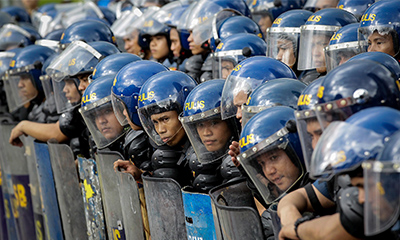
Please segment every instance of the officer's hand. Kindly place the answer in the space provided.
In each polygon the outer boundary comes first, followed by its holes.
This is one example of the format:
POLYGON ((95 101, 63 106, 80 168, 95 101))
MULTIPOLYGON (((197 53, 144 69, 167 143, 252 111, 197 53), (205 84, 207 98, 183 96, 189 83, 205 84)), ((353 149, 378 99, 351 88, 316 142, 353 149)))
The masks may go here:
POLYGON ((114 163, 114 170, 116 171, 120 171, 124 173, 128 173, 132 175, 133 176, 135 180, 140 180, 141 178, 142 171, 128 160, 120 160, 120 159, 115 162, 114 163))
POLYGON ((11 144, 15 146, 22 147, 23 145, 23 144, 19 137, 25 134, 24 133, 22 130, 22 127, 23 121, 22 121, 13 128, 10 135, 9 142, 11 144))
POLYGON ((282 227, 279 234, 279 240, 293 239, 297 240, 298 239, 294 230, 294 224, 287 224, 289 225, 282 226, 282 227))
POLYGON ((240 152, 239 143, 236 141, 232 141, 231 145, 229 146, 229 150, 230 149, 228 153, 231 157, 231 159, 235 166, 238 167, 240 166, 240 163, 238 161, 236 157, 240 154, 240 152))

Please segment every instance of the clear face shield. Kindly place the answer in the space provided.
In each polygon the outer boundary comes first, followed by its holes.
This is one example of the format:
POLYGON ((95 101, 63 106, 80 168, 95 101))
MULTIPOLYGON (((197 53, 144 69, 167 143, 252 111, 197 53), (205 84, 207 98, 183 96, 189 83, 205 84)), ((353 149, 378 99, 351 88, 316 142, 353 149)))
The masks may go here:
MULTIPOLYGON (((263 140, 250 149, 240 154, 237 158, 254 184, 266 203, 269 204, 278 201, 301 179, 304 174, 304 169, 302 169, 300 161, 295 156, 288 145, 289 143, 286 135, 290 133, 286 128, 283 128, 266 139, 263 140)), ((244 141, 251 141, 251 137, 250 137, 244 141)), ((241 141, 240 144, 247 144, 241 141)))
POLYGON ((23 106, 27 103, 32 100, 38 95, 38 91, 34 82, 33 76, 29 73, 29 69, 27 70, 18 69, 14 69, 8 71, 3 79, 4 81, 4 85, 9 111, 12 112, 23 106))
POLYGON ((394 24, 380 25, 376 26, 360 27, 358 30, 358 41, 362 52, 368 52, 366 51, 372 52, 377 51, 386 53, 393 56, 399 53, 399 48, 395 46, 392 37, 393 37, 392 32, 396 37, 397 35, 395 28, 399 23, 392 23, 394 24))
POLYGON ((328 72, 340 65, 344 63, 352 57, 362 52, 358 43, 359 42, 345 42, 347 43, 342 43, 330 45, 324 48, 326 62, 327 72, 328 72))
POLYGON ((52 78, 53 92, 53 93, 57 110, 57 113, 61 114, 62 113, 70 110, 79 105, 80 105, 82 96, 80 91, 78 89, 79 84, 79 80, 76 78, 72 78, 66 77, 64 80, 60 81, 54 81, 52 78))
MULTIPOLYGON (((113 93, 111 93, 111 100, 114 113, 117 119, 122 126, 129 124, 129 120, 128 122, 129 115, 129 112, 126 107, 126 105, 123 100, 121 100, 118 96, 113 93)), ((129 99, 133 101, 138 101, 138 96, 135 94, 130 97, 126 97, 125 100, 129 99)), ((137 109, 137 105, 136 103, 136 107, 137 109)), ((130 104, 133 105, 133 103, 130 104)), ((130 120, 131 122, 131 119, 129 119, 130 120)))
POLYGON ((300 28, 290 28, 288 27, 284 28, 272 27, 267 29, 267 33, 266 37, 267 41, 267 56, 278 60, 282 62, 291 67, 296 63, 297 57, 297 53, 298 41, 300 34, 300 28))
POLYGON ((325 58, 324 47, 328 46, 332 35, 341 28, 337 26, 313 25, 302 25, 301 27, 299 52, 298 65, 298 70, 306 70, 325 67, 325 58))
POLYGON ((182 98, 184 93, 177 93, 169 97, 169 98, 161 100, 138 109, 138 112, 140 120, 144 129, 150 138, 159 146, 167 144, 174 139, 175 136, 182 130, 182 126, 178 119, 178 115, 181 111, 182 106, 179 106, 178 102, 184 102, 182 98), (176 119, 172 119, 168 113, 172 111, 176 112, 176 119), (175 124, 177 120, 179 124, 175 124))
POLYGON ((366 236, 372 236, 383 232, 391 228, 398 220, 400 213, 400 185, 398 184, 400 180, 400 162, 398 158, 397 160, 380 162, 381 161, 367 161, 362 164, 364 175, 364 188, 365 192, 364 213, 364 229, 366 236))
POLYGON ((230 50, 228 51, 223 51, 211 53, 211 56, 213 60, 212 70, 213 78, 216 79, 227 79, 227 78, 239 62, 241 60, 244 58, 242 54, 242 50, 230 50))
POLYGON ((6 24, 1 27, 0 32, 0 48, 4 50, 7 50, 19 47, 19 46, 22 42, 23 43, 20 39, 17 43, 16 41, 17 37, 15 39, 11 36, 17 33, 29 39, 31 38, 31 34, 29 32, 22 28, 14 24, 6 24))
POLYGON ((51 109, 56 109, 54 93, 53 86, 50 76, 46 75, 43 75, 39 77, 40 81, 41 81, 44 92, 46 98, 46 102, 48 106, 51 106, 51 109))
POLYGON ((316 116, 315 111, 310 109, 311 110, 295 111, 297 129, 299 136, 302 148, 303 156, 307 171, 309 171, 310 167, 311 157, 315 146, 318 141, 320 136, 322 135, 322 131, 319 123, 316 116))
MULTIPOLYGON (((328 180, 340 172, 334 170, 334 168, 340 167, 348 171, 355 170, 350 168, 346 168, 346 161, 353 161, 359 158, 368 159, 370 155, 377 154, 374 152, 370 152, 370 148, 378 152, 383 146, 383 136, 372 131, 344 122, 336 122, 332 122, 327 129, 325 129, 313 152, 310 167, 310 176, 314 178, 319 178, 328 180), (345 144, 337 139, 346 139, 346 144, 345 144), (362 138, 358 136, 363 136, 362 138)), ((358 167, 357 163, 354 168, 358 167)))
POLYGON ((123 39, 121 38, 125 37, 128 33, 127 31, 131 25, 136 24, 136 22, 143 14, 141 10, 136 7, 132 7, 132 9, 131 10, 122 12, 122 13, 121 17, 116 20, 110 27, 115 37, 123 39))
POLYGON ((111 102, 110 96, 109 96, 90 104, 83 107, 79 110, 82 115, 85 122, 98 148, 101 149, 106 147, 113 143, 117 140, 124 135, 125 131, 123 126, 121 126, 114 114, 111 102))
POLYGON ((179 118, 191 143, 195 151, 198 161, 204 163, 209 163, 220 160, 227 155, 228 148, 232 140, 231 128, 234 128, 228 124, 229 120, 221 120, 220 111, 220 107, 190 116, 188 116, 179 118))
POLYGON ((62 15, 62 20, 61 18, 62 25, 66 28, 73 24, 73 23, 84 20, 89 18, 93 18, 104 19, 104 15, 103 13, 98 6, 94 2, 90 1, 85 1, 87 2, 81 3, 81 6, 75 8, 65 12, 62 15))
POLYGON ((331 122, 336 121, 344 121, 353 114, 353 110, 350 108, 355 104, 362 103, 368 100, 368 91, 364 89, 359 89, 354 92, 353 97, 349 97, 340 99, 325 103, 315 105, 315 111, 322 130, 325 130, 331 122))
POLYGON ((262 81, 257 80, 253 79, 229 75, 224 85, 221 98, 221 114, 223 120, 227 119, 231 117, 235 117, 238 113, 239 110, 241 114, 241 106, 247 102, 248 97, 255 88, 262 84, 262 81))
POLYGON ((65 77, 70 76, 74 76, 82 72, 90 61, 98 61, 102 56, 99 52, 89 45, 81 41, 74 41, 56 58, 52 62, 48 67, 46 71, 51 77, 56 82, 62 81, 65 77))

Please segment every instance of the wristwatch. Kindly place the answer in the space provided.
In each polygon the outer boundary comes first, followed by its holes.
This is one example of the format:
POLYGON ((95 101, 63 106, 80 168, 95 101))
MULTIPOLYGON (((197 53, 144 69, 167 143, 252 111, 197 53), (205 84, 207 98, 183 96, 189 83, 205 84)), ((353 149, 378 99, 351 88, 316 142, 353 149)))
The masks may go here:
POLYGON ((298 227, 300 224, 310 220, 314 218, 314 216, 312 215, 306 215, 306 216, 299 218, 295 221, 294 226, 294 230, 296 234, 296 236, 299 240, 300 238, 298 234, 298 227))

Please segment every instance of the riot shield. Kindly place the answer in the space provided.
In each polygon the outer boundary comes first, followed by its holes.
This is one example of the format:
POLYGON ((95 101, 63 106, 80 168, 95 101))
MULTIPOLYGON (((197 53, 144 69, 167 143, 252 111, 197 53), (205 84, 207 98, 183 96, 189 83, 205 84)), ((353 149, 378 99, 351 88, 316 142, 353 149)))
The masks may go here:
POLYGON ((210 190, 209 194, 212 200, 212 204, 214 216, 214 220, 217 231, 217 236, 219 240, 250 239, 264 239, 260 217, 256 209, 253 197, 251 192, 247 187, 245 179, 239 179, 216 187, 210 190))
POLYGON ((211 203, 210 195, 196 192, 190 187, 184 187, 182 190, 182 196, 184 208, 185 220, 187 235, 187 239, 208 239, 217 240, 216 234, 211 203))
POLYGON ((34 150, 34 138, 30 137, 24 137, 23 141, 25 148, 25 155, 27 159, 27 163, 29 174, 31 194, 32 198, 33 214, 35 224, 36 234, 36 239, 38 240, 42 239, 46 239, 44 228, 44 221, 42 209, 42 203, 40 193, 40 186, 38 177, 38 170, 36 164, 36 158, 34 150))
POLYGON ((151 177, 148 173, 144 173, 142 176, 148 214, 151 238, 152 240, 175 239, 187 239, 185 220, 182 197, 180 185, 174 180, 170 178, 161 178, 151 177))
POLYGON ((79 174, 81 183, 81 189, 85 212, 86 224, 88 233, 88 240, 106 240, 104 217, 103 212, 103 207, 101 197, 100 185, 98 176, 97 171, 97 164, 93 159, 89 159, 78 157, 79 174))
POLYGON ((2 152, 4 156, 3 166, 8 173, 6 179, 12 181, 7 183, 11 196, 11 204, 13 211, 19 239, 32 239, 32 236, 35 236, 35 229, 31 196, 28 167, 27 166, 27 160, 24 154, 25 149, 20 147, 16 147, 9 144, 8 141, 11 131, 16 125, 4 123, 1 126, 1 130, 3 146, 2 152))
POLYGON ((123 159, 118 152, 102 151, 99 150, 96 155, 96 163, 97 161, 102 196, 104 212, 106 220, 107 231, 109 239, 126 239, 125 232, 125 225, 123 219, 122 212, 122 208, 120 204, 118 185, 118 177, 115 173, 113 167, 114 160, 123 159))
POLYGON ((140 195, 137 183, 131 174, 119 172, 117 173, 118 177, 120 202, 123 209, 122 214, 124 220, 125 226, 125 231, 126 239, 145 240, 144 231, 144 225, 142 216, 142 212, 140 199, 140 195))
POLYGON ((57 196, 60 210, 65 239, 87 239, 87 229, 85 225, 86 222, 84 213, 83 200, 79 186, 79 181, 75 165, 73 152, 68 145, 48 142, 51 164, 53 170, 56 187, 57 196))
POLYGON ((63 239, 63 234, 62 229, 61 220, 55 187, 49 152, 48 145, 44 143, 40 143, 35 141, 34 144, 34 151, 35 151, 37 167, 39 175, 39 182, 41 191, 41 195, 43 212, 45 227, 46 235, 48 239, 63 239))

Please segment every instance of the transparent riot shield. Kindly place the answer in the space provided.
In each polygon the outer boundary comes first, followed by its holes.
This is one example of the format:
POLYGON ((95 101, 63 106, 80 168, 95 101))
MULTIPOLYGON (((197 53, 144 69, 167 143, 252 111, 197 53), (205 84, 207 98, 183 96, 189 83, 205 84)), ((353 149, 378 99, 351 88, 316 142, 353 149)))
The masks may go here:
POLYGON ((11 205, 14 215, 17 231, 18 239, 32 239, 32 236, 35 236, 35 228, 33 215, 33 211, 29 178, 29 174, 27 164, 27 160, 24 154, 25 150, 23 147, 16 147, 9 144, 8 141, 11 131, 16 125, 4 123, 1 126, 2 139, 4 148, 2 152, 4 156, 3 166, 9 174, 6 174, 7 187, 11 196, 11 205))
POLYGON ((126 239, 145 240, 144 229, 144 224, 142 216, 142 210, 138 185, 132 175, 127 173, 117 172, 119 186, 118 186, 121 205, 123 210, 122 214, 125 225, 125 231, 126 239))
POLYGON ((217 231, 217 238, 220 240, 228 240, 257 239, 264 240, 263 233, 260 217, 255 207, 254 199, 251 192, 247 187, 245 179, 239 179, 216 187, 210 190, 209 194, 212 200, 212 204, 214 216, 214 220, 217 231))
POLYGON ((48 145, 44 143, 40 143, 35 141, 34 144, 34 149, 36 157, 36 162, 39 175, 39 181, 41 192, 42 205, 44 220, 46 235, 48 239, 64 239, 63 234, 61 220, 55 187, 49 152, 48 145))
POLYGON ((97 164, 93 159, 89 159, 78 157, 79 174, 81 183, 81 188, 84 205, 87 230, 88 238, 90 240, 104 240, 106 239, 104 218, 103 209, 99 179, 97 172, 97 164))
POLYGON ((42 203, 40 193, 40 188, 38 171, 36 163, 36 157, 34 149, 34 138, 30 137, 24 137, 23 141, 25 148, 25 155, 27 159, 27 164, 29 173, 30 183, 33 211, 33 215, 35 224, 36 234, 36 239, 38 240, 42 239, 46 239, 44 228, 44 221, 42 207, 42 203))
POLYGON ((187 236, 185 224, 185 218, 181 190, 180 185, 174 180, 170 178, 160 178, 152 177, 145 172, 142 176, 146 200, 146 204, 149 222, 151 238, 152 240, 175 239, 187 239, 187 236))
POLYGON ((99 150, 96 155, 96 161, 97 163, 101 190, 102 194, 103 206, 105 216, 105 220, 107 228, 107 232, 109 239, 126 239, 125 232, 125 225, 123 219, 122 212, 122 208, 120 204, 119 192, 118 187, 118 177, 114 171, 113 166, 114 161, 124 158, 117 153, 119 152, 103 151, 99 150))
POLYGON ((184 208, 185 220, 187 235, 187 239, 206 239, 215 240, 217 239, 216 234, 211 203, 211 197, 207 194, 195 192, 191 187, 184 187, 182 190, 182 196, 184 208))
POLYGON ((48 142, 51 164, 53 171, 55 183, 57 187, 56 189, 62 222, 65 239, 87 239, 87 233, 86 222, 84 212, 83 200, 79 186, 79 180, 76 169, 74 155, 71 149, 68 145, 48 142))
POLYGON ((9 131, 6 131, 6 127, 3 123, 0 126, 0 152, 3 154, 0 154, 0 159, 1 175, 2 179, 1 184, 3 199, 2 209, 4 210, 4 214, 5 218, 0 218, 5 221, 2 224, 2 229, 6 228, 3 235, 9 237, 3 239, 17 239, 18 237, 17 232, 17 228, 16 224, 13 210, 11 205, 14 194, 12 185, 10 168, 7 162, 8 156, 6 148, 9 147, 8 139, 9 135, 9 131))

